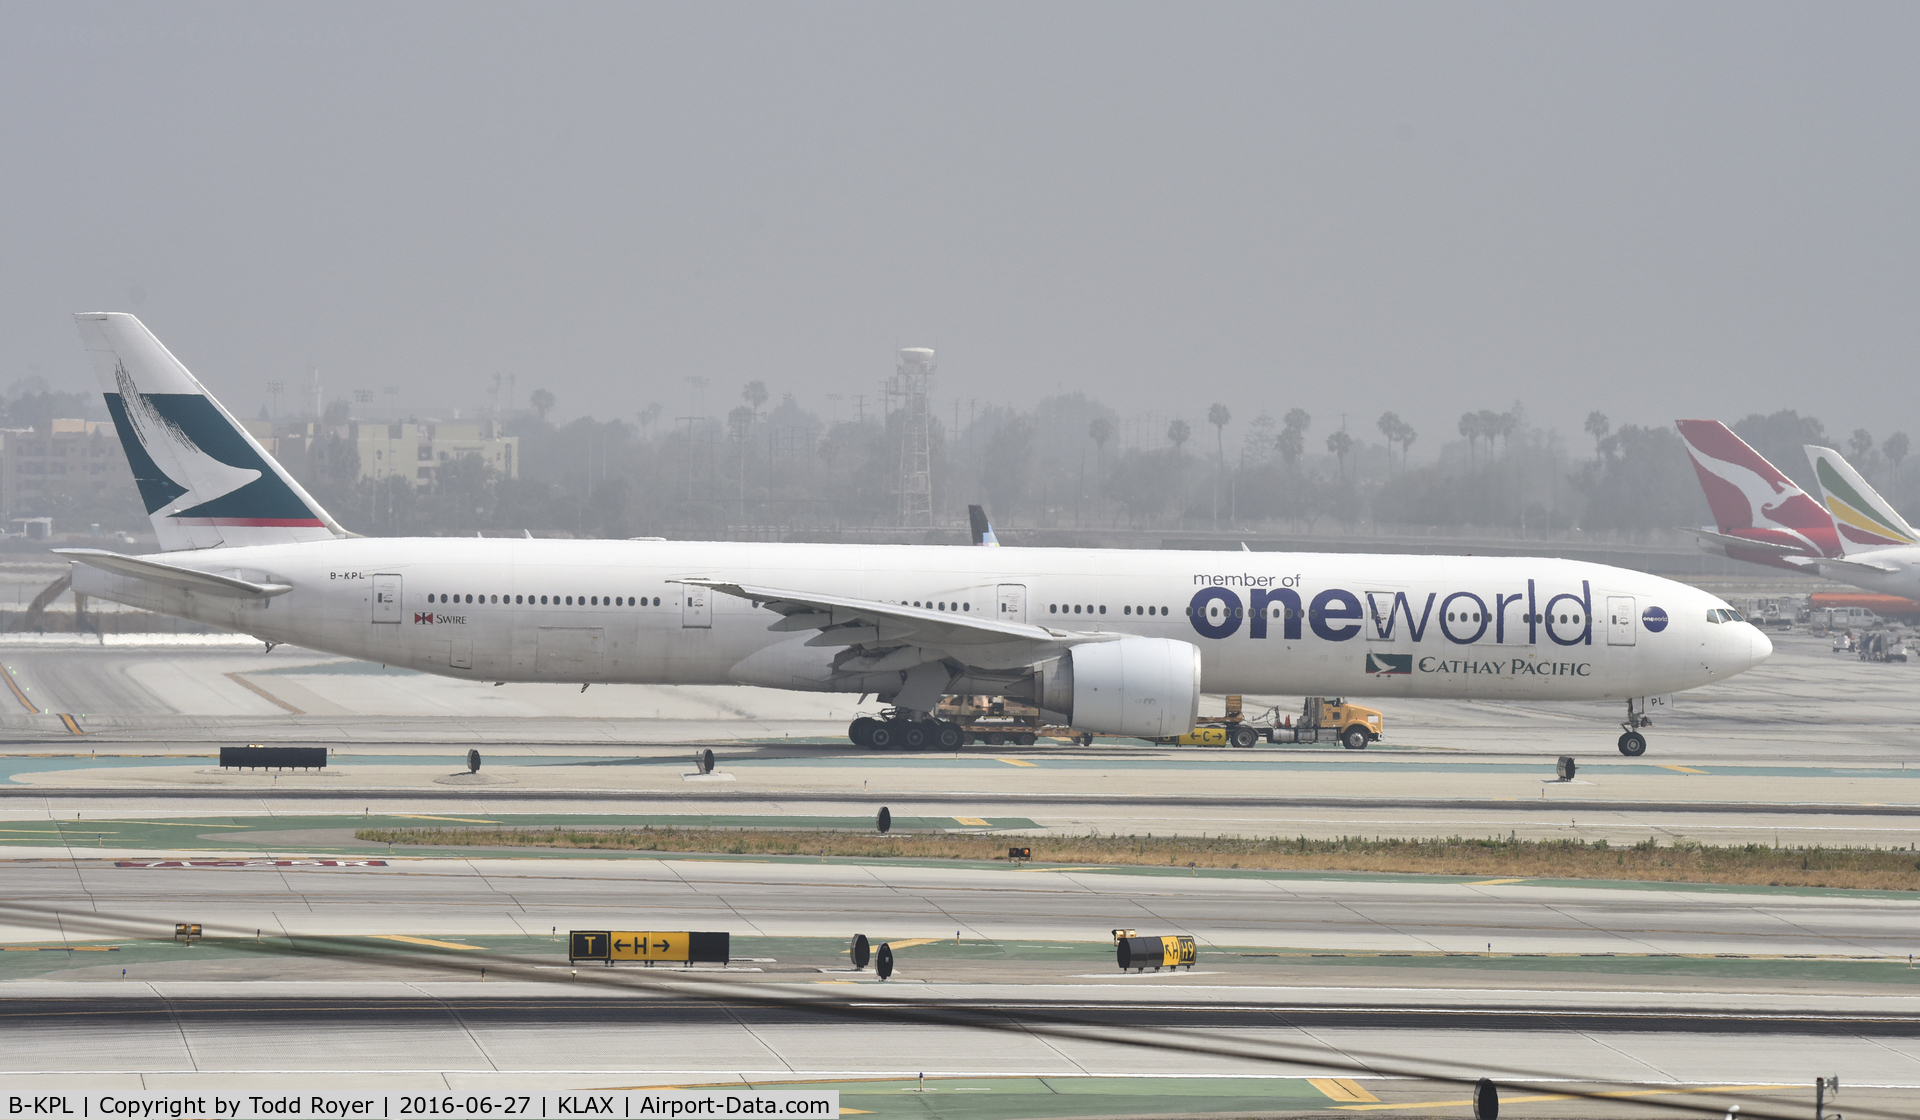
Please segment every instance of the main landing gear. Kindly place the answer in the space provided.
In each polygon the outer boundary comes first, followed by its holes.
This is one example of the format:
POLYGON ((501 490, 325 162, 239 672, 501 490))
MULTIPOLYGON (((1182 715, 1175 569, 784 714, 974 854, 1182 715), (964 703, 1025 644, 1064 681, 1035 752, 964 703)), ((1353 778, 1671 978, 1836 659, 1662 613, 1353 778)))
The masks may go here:
POLYGON ((967 742, 967 734, 959 725, 950 721, 928 718, 919 713, 897 711, 884 719, 858 717, 849 725, 848 736, 852 744, 870 749, 927 749, 956 750, 967 742))
POLYGON ((1624 756, 1635 757, 1643 755, 1648 747, 1645 736, 1640 733, 1639 728, 1651 726, 1651 720, 1633 700, 1629 698, 1627 718, 1622 722, 1623 733, 1616 742, 1619 750, 1624 756))

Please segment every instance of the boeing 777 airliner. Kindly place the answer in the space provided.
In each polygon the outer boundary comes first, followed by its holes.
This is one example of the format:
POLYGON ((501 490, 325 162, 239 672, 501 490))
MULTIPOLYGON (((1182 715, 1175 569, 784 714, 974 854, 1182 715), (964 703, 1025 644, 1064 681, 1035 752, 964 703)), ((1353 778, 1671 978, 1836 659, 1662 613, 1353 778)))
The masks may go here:
POLYGON ((1154 738, 1190 731, 1203 692, 1626 702, 1620 751, 1642 754, 1645 698, 1707 684, 1754 666, 1771 653, 1770 641, 1718 598, 1674 581, 1612 567, 1558 559, 704 542, 360 537, 339 526, 132 314, 91 312, 76 317, 163 554, 137 557, 90 549, 59 550, 75 562, 75 591, 257 637, 469 680, 746 685, 876 695, 894 709, 888 720, 849 731, 869 743, 959 745, 959 728, 930 717, 943 694, 986 693, 1029 699, 1061 722, 1090 733, 1154 738))

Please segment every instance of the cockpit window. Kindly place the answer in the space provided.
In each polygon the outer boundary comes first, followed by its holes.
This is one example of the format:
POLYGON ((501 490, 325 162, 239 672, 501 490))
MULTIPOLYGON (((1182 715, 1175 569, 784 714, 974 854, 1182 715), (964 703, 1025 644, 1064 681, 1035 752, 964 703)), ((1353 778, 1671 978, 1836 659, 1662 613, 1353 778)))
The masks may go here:
POLYGON ((1725 613, 1729 622, 1738 622, 1745 621, 1743 614, 1736 610, 1728 609, 1725 613))

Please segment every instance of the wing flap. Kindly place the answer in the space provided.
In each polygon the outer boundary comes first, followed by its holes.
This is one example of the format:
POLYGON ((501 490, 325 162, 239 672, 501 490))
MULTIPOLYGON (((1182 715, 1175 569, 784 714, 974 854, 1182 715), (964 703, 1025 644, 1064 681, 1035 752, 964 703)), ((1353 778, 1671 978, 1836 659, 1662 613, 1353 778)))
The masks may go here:
POLYGON ((694 585, 747 600, 782 615, 769 630, 819 630, 805 645, 846 647, 836 660, 836 669, 843 673, 887 671, 947 658, 975 668, 1002 671, 1040 663, 1078 644, 1117 640, 1125 635, 1114 633, 1063 631, 1031 623, 1014 623, 883 602, 689 576, 672 582, 694 585))

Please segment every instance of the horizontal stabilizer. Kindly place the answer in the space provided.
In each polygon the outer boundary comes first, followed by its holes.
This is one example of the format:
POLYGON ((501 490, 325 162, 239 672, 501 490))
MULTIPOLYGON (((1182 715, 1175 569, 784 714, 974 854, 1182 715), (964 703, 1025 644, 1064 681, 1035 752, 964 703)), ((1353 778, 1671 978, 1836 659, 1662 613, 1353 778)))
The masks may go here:
POLYGON ((197 571, 170 564, 94 549, 74 548, 51 550, 71 560, 116 574, 185 590, 234 598, 266 598, 284 594, 292 589, 291 585, 276 583, 257 583, 233 577, 197 571))
POLYGON ((1844 559, 1836 558, 1818 558, 1812 565, 1824 571, 1831 571, 1838 579, 1850 574, 1871 575, 1881 575, 1901 572, 1900 567, 1874 562, 1858 557, 1844 559))
POLYGON ((1808 550, 1804 547, 1773 541, 1753 539, 1701 528, 1682 527, 1683 531, 1687 532, 1704 541, 1723 547, 1735 547, 1782 556, 1808 556, 1808 550))

